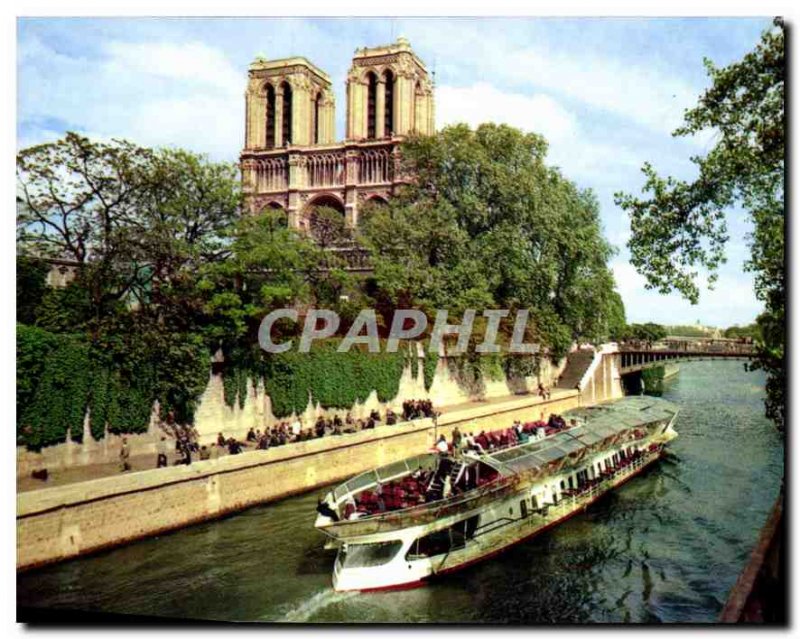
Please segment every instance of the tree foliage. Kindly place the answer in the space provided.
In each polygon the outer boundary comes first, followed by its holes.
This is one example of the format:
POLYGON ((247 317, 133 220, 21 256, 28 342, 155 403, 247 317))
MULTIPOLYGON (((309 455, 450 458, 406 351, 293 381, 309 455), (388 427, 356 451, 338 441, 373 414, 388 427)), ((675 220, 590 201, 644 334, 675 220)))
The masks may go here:
POLYGON ((727 239, 726 210, 737 204, 749 213, 754 229, 749 239, 751 255, 745 267, 755 274, 755 294, 765 304, 765 313, 759 318, 763 340, 759 342, 759 355, 753 367, 765 370, 768 374, 766 413, 782 428, 785 415, 783 386, 785 331, 785 217, 784 196, 785 142, 784 86, 785 64, 783 23, 776 19, 772 28, 764 32, 756 48, 739 61, 720 69, 709 60, 704 60, 711 83, 694 108, 687 110, 684 125, 675 131, 675 136, 686 136, 709 130, 715 132, 715 145, 706 156, 691 158, 697 169, 697 178, 688 181, 661 177, 649 163, 644 166, 645 177, 644 198, 618 193, 616 200, 631 216, 632 237, 629 243, 632 264, 646 277, 649 286, 665 293, 675 290, 696 304, 699 296, 697 281, 699 269, 705 269, 713 283, 719 265, 724 261, 724 249, 727 239))
POLYGON ((755 322, 745 326, 740 326, 736 325, 726 328, 723 333, 724 337, 730 339, 749 338, 758 341, 763 341, 760 330, 759 322, 755 322))
POLYGON ((70 132, 62 140, 22 150, 16 158, 19 200, 17 209, 18 299, 23 302, 18 319, 44 330, 18 325, 18 419, 27 444, 36 447, 64 441, 67 431, 79 439, 87 406, 92 410, 92 435, 101 438, 107 424, 111 432, 139 432, 146 428, 154 401, 183 420, 190 420, 209 375, 209 346, 202 328, 207 322, 199 275, 226 259, 230 251, 230 232, 239 216, 240 192, 235 166, 210 162, 202 156, 175 149, 145 149, 124 141, 99 143, 70 132), (42 275, 32 267, 44 258, 67 259, 76 266, 75 280, 60 289, 32 285, 42 275), (42 358, 35 363, 29 351, 42 358))
POLYGON ((601 235, 598 203, 592 192, 581 190, 545 163, 547 144, 541 136, 525 133, 505 125, 484 124, 473 130, 465 125, 449 126, 433 136, 411 138, 403 144, 403 171, 415 177, 402 193, 384 206, 373 208, 360 225, 360 238, 373 254, 377 295, 390 301, 389 307, 417 307, 432 315, 434 309, 447 307, 456 318, 466 309, 530 309, 534 335, 540 344, 559 350, 576 336, 599 341, 607 336, 615 313, 614 282, 607 263, 613 251, 601 235))

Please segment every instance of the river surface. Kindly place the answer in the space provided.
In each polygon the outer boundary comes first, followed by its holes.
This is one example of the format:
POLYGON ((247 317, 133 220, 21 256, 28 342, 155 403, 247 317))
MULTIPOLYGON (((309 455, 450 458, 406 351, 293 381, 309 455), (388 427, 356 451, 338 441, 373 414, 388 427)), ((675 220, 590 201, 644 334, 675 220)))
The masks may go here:
POLYGON ((664 397, 683 406, 675 427, 679 434, 662 461, 571 520, 488 561, 418 589, 370 594, 336 593, 329 587, 334 556, 322 549, 323 537, 312 528, 317 492, 253 509, 217 522, 202 524, 100 554, 17 575, 18 605, 219 620, 325 622, 453 622, 483 623, 714 622, 749 555, 778 493, 783 471, 783 441, 763 414, 764 376, 759 372, 745 372, 741 361, 683 363, 679 374, 665 383, 664 397))

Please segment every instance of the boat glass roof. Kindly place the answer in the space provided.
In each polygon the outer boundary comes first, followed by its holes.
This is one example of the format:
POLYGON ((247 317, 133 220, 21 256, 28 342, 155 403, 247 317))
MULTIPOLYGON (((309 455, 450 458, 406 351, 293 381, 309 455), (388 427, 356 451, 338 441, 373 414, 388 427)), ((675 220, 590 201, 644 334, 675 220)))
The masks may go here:
POLYGON ((562 415, 567 422, 575 418, 579 425, 548 437, 508 449, 484 455, 483 458, 504 473, 516 473, 539 468, 629 430, 671 419, 679 410, 677 404, 658 398, 642 396, 626 398, 595 406, 578 408, 566 412, 562 415))

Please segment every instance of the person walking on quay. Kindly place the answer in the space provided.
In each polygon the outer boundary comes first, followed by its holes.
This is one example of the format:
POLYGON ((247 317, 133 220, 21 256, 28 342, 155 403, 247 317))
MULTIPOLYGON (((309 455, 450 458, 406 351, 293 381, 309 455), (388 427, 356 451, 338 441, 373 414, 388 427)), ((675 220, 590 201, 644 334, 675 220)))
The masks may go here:
POLYGON ((124 472, 129 471, 131 468, 129 460, 130 456, 130 450, 127 441, 127 437, 123 437, 120 451, 120 455, 121 470, 124 472))
POLYGON ((160 440, 157 445, 157 468, 165 467, 168 465, 167 454, 167 444, 165 436, 161 436, 160 440))

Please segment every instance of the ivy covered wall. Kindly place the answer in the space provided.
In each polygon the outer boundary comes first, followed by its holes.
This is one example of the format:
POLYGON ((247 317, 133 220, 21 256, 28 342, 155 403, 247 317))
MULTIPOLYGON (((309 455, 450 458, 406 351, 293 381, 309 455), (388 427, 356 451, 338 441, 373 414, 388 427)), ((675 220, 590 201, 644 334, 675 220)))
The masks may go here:
POLYGON ((209 359, 206 349, 190 340, 176 347, 177 353, 163 353, 174 365, 166 366, 143 347, 140 357, 151 360, 150 365, 118 357, 107 344, 92 344, 85 335, 54 333, 32 326, 17 324, 17 355, 16 368, 17 388, 16 407, 17 443, 35 450, 67 441, 68 432, 73 441, 82 441, 84 420, 89 409, 91 417, 91 434, 94 440, 103 439, 106 427, 113 433, 141 433, 147 431, 154 401, 158 401, 164 409, 191 420, 197 399, 207 383, 209 359))
MULTIPOLYGON (((179 421, 192 423, 195 408, 209 380, 209 355, 201 343, 177 335, 169 349, 160 343, 158 355, 143 345, 136 360, 116 356, 108 344, 91 344, 85 335, 59 334, 23 324, 17 324, 17 442, 34 450, 67 441, 68 434, 74 442, 82 440, 85 417, 89 409, 92 439, 102 440, 106 430, 118 434, 144 433, 148 429, 153 403, 158 400, 163 414, 172 409, 179 421)), ((310 400, 325 409, 349 409, 375 392, 380 403, 391 401, 398 395, 404 368, 408 366, 415 380, 421 373, 426 391, 431 389, 440 359, 434 354, 417 355, 416 344, 402 344, 397 353, 371 353, 356 345, 347 353, 338 353, 339 339, 315 342, 310 353, 290 352, 266 355, 259 351, 226 353, 222 374, 224 401, 230 407, 245 408, 250 384, 262 384, 271 402, 273 416, 280 418, 304 412, 310 400)), ((475 356, 447 357, 450 374, 473 393, 487 382, 533 375, 538 370, 533 358, 514 356, 475 356)))

